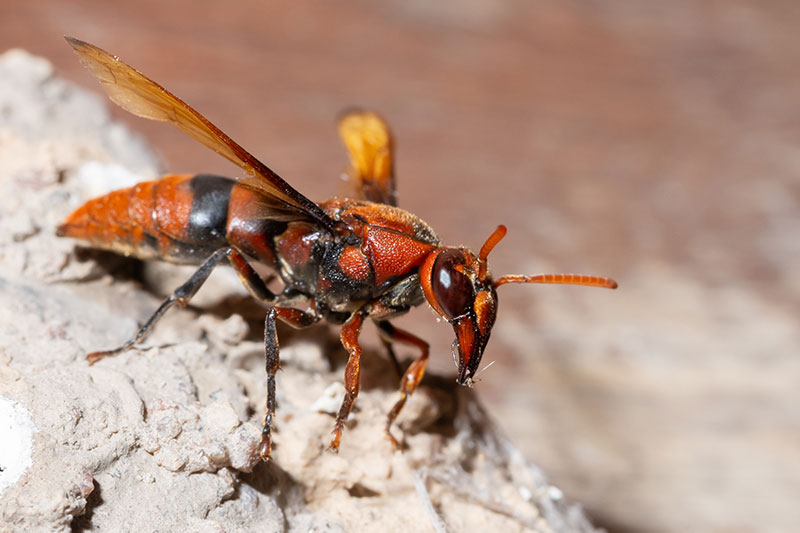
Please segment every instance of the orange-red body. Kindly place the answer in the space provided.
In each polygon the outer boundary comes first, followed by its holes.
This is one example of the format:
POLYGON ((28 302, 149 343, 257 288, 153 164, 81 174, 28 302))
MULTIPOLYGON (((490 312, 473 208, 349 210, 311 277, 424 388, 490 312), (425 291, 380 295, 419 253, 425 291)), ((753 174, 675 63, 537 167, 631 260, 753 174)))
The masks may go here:
POLYGON ((461 384, 472 384, 498 312, 496 288, 507 283, 566 283, 616 288, 612 279, 575 275, 504 276, 494 281, 488 270, 488 254, 507 232, 502 225, 490 236, 477 255, 465 247, 443 247, 430 227, 415 215, 396 207, 393 138, 385 121, 374 112, 353 110, 341 116, 338 129, 351 158, 357 198, 336 198, 319 204, 312 202, 191 107, 163 87, 99 47, 71 38, 66 38, 85 66, 97 77, 112 100, 139 117, 168 122, 243 169, 247 176, 237 180, 208 175, 176 175, 146 182, 91 200, 71 214, 57 230, 60 235, 82 239, 93 246, 144 259, 154 258, 199 266, 191 278, 173 292, 131 339, 116 349, 88 354, 90 364, 125 351, 141 341, 170 306, 187 304, 217 265, 227 261, 253 296, 268 306, 265 323, 265 347, 267 379, 267 406, 259 454, 269 459, 279 353, 275 324, 278 319, 295 327, 305 327, 323 318, 342 325, 340 339, 349 356, 345 372, 345 392, 329 449, 338 450, 342 430, 359 391, 361 349, 358 339, 365 318, 371 318, 379 329, 401 379, 401 397, 389 413, 385 434, 397 446, 389 427, 424 375, 429 353, 428 343, 392 325, 388 319, 426 301, 453 326, 456 337, 451 348, 461 384), (274 294, 249 262, 259 262, 275 270, 285 285, 282 293, 274 294), (420 355, 403 373, 391 347, 392 342, 418 347, 420 355), (291 306, 300 298, 311 305, 306 311, 291 306))
POLYGON ((199 265, 218 249, 231 245, 253 259, 274 269, 287 287, 298 294, 314 300, 320 312, 337 322, 346 314, 371 301, 381 300, 386 316, 405 311, 425 300, 418 279, 419 266, 440 243, 430 227, 417 217, 399 208, 363 200, 336 198, 320 204, 325 213, 338 223, 333 235, 306 221, 282 222, 259 217, 259 194, 227 178, 207 175, 173 175, 109 193, 89 201, 69 216, 59 228, 59 234, 87 241, 92 246, 143 259, 157 258, 176 263, 199 265), (400 290, 392 291, 400 283, 400 290))

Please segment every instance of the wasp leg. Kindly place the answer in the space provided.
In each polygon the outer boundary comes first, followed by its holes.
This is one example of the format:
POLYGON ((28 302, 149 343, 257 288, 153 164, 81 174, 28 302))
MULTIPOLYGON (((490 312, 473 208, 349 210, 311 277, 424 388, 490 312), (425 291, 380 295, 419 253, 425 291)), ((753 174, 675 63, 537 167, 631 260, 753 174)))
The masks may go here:
POLYGON ((387 321, 377 323, 382 337, 388 342, 396 342, 415 346, 420 349, 421 354, 409 367, 401 379, 400 388, 401 396, 389 412, 385 429, 386 436, 392 443, 395 450, 399 447, 399 443, 390 431, 392 424, 405 404, 408 397, 415 391, 425 372, 429 353, 429 344, 425 341, 406 331, 395 327, 387 321))
POLYGON ((349 357, 345 371, 345 395, 337 417, 332 439, 328 447, 328 451, 338 452, 343 427, 351 411, 359 391, 360 377, 360 359, 362 351, 358 339, 363 322, 364 311, 356 311, 342 327, 340 338, 343 345, 349 353, 349 357))
MULTIPOLYGON (((279 346, 276 328, 276 318, 295 328, 307 327, 319 321, 321 317, 316 314, 286 307, 270 307, 265 320, 265 343, 267 386, 266 412, 259 449, 260 458, 268 461, 271 457, 271 430, 276 407, 276 381, 275 377, 279 368, 279 346)), ((284 294, 276 294, 269 290, 264 281, 252 267, 238 250, 234 248, 227 248, 224 253, 240 280, 253 297, 265 304, 273 306, 283 300, 284 294)))
POLYGON ((268 305, 273 305, 278 302, 280 295, 277 295, 268 289, 264 281, 252 267, 243 255, 236 248, 231 248, 226 251, 229 263, 236 273, 242 283, 251 295, 258 300, 268 305))
POLYGON ((184 308, 207 279, 215 267, 226 258, 230 249, 220 249, 210 256, 186 282, 179 287, 167 298, 163 302, 138 331, 135 336, 119 347, 113 350, 93 352, 87 355, 87 359, 91 365, 106 357, 118 355, 145 339, 159 319, 172 307, 177 304, 184 308))
POLYGON ((276 383, 275 376, 280 367, 279 354, 279 346, 276 327, 277 318, 295 328, 302 328, 310 326, 320 320, 320 316, 310 313, 291 308, 272 307, 267 314, 265 322, 265 342, 267 385, 267 391, 266 412, 259 449, 260 457, 267 462, 271 457, 271 429, 276 407, 276 383))
POLYGON ((271 459, 271 438, 272 422, 275 416, 276 404, 276 374, 280 367, 279 346, 276 328, 277 319, 297 329, 307 327, 319 321, 321 317, 317 314, 287 307, 275 307, 274 305, 282 301, 285 294, 276 294, 269 290, 264 281, 252 267, 241 253, 235 247, 226 250, 228 260, 243 284, 253 297, 271 307, 266 315, 264 336, 265 342, 267 384, 267 396, 264 421, 259 449, 259 456, 265 461, 271 459))
MULTIPOLYGON (((402 377, 403 373, 402 368, 396 355, 393 348, 391 341, 381 335, 380 338, 381 341, 384 346, 398 378, 402 377)), ((380 330, 383 327, 382 324, 388 324, 388 322, 378 322, 377 325, 380 330)), ((392 328, 394 326, 388 325, 392 328)))

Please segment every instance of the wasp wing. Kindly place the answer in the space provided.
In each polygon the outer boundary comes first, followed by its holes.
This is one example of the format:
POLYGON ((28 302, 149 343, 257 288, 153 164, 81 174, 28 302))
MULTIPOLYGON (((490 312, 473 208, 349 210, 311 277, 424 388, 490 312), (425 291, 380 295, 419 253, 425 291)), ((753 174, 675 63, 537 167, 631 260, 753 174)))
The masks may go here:
POLYGON ((335 224, 319 206, 297 191, 274 172, 239 145, 197 111, 157 83, 142 74, 116 57, 94 45, 69 37, 65 37, 83 63, 100 82, 112 101, 131 113, 144 118, 171 123, 182 131, 243 169, 248 176, 240 180, 242 184, 266 195, 265 201, 276 215, 280 212, 284 218, 307 219, 313 220, 330 230, 335 224))
POLYGON ((338 125, 339 133, 348 151, 353 169, 351 174, 363 198, 372 201, 396 206, 397 202, 394 175, 394 141, 388 126, 384 119, 374 112, 365 110, 350 110, 340 117, 338 125))

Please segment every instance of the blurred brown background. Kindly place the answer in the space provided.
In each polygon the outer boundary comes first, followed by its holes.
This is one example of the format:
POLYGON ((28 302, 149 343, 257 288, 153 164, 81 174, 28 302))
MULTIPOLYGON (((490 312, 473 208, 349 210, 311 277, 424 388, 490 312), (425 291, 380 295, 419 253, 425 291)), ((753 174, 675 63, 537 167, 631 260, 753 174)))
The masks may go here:
MULTIPOLYGON (((549 286, 503 286, 498 322, 484 362, 498 361, 481 377, 480 393, 511 437, 570 497, 583 502, 596 522, 614 531, 796 531, 800 526, 800 406, 796 400, 800 377, 800 104, 800 5, 795 2, 695 1, 656 2, 480 0, 395 0, 376 2, 44 1, 4 0, 0 5, 0 50, 18 46, 51 59, 60 74, 99 91, 61 38, 68 33, 117 54, 188 101, 308 196, 318 200, 347 190, 338 180, 348 165, 334 130, 335 114, 352 104, 379 109, 390 121, 398 141, 399 194, 402 206, 428 220, 446 243, 478 247, 499 222, 509 226, 509 235, 491 256, 495 274, 571 271, 613 276, 622 284, 619 291, 549 286)), ((165 170, 237 173, 227 162, 168 127, 113 112, 143 134, 163 157, 165 170)), ((449 348, 453 332, 421 308, 399 322, 432 342, 434 369, 453 373, 449 348)))

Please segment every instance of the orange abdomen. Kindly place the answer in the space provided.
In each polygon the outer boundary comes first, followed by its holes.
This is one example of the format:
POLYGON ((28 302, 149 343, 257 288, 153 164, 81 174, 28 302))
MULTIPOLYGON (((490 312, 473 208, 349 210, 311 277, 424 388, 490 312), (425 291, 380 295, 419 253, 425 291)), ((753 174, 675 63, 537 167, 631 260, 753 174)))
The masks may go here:
POLYGON ((225 243, 228 202, 233 181, 226 178, 202 175, 172 175, 115 191, 89 201, 72 213, 58 228, 58 235, 71 237, 86 241, 91 246, 143 259, 158 258, 173 262, 194 264, 201 262, 225 243))

